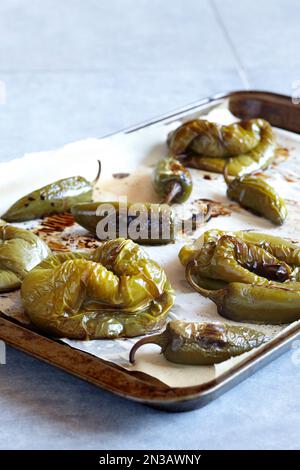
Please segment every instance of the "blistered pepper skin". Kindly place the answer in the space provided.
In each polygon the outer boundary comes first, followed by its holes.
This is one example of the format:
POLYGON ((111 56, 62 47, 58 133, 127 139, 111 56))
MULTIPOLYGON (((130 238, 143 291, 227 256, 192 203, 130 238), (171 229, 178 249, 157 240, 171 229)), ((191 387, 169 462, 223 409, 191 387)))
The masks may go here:
POLYGON ((150 204, 132 204, 122 205, 118 202, 95 202, 93 203, 84 203, 73 206, 71 211, 77 223, 95 235, 101 240, 123 236, 133 239, 136 243, 150 245, 160 245, 169 243, 175 240, 174 219, 172 209, 168 205, 150 204), (137 219, 137 212, 140 210, 145 211, 146 218, 141 220, 140 233, 130 230, 130 225, 134 224, 137 219), (109 230, 104 230, 106 222, 111 225, 111 236, 109 230), (125 230, 125 232, 121 233, 121 230, 125 230))
POLYGON ((220 315, 233 321, 269 324, 275 325, 291 323, 300 319, 300 282, 293 283, 289 286, 285 284, 273 283, 264 286, 258 285, 233 282, 228 284, 224 289, 213 291, 206 290, 198 287, 197 291, 214 302, 220 315))
POLYGON ((188 262, 194 259, 199 255, 207 257, 207 264, 209 264, 219 240, 224 236, 230 236, 243 241, 248 244, 257 246, 263 249, 278 259, 290 265, 300 266, 300 245, 295 242, 276 236, 259 232, 251 231, 237 231, 227 232, 217 229, 205 231, 202 236, 192 244, 183 246, 179 253, 179 258, 182 265, 186 266, 188 262))
POLYGON ((99 170, 96 178, 94 182, 90 182, 80 176, 71 177, 59 180, 34 191, 21 198, 9 208, 2 218, 8 222, 18 222, 30 220, 65 212, 69 212, 72 206, 81 202, 87 202, 92 200, 93 190, 94 185, 100 176, 101 166, 99 161, 99 170))
POLYGON ((22 284, 21 295, 24 307, 33 324, 43 331, 55 336, 82 339, 132 337, 155 331, 164 325, 167 315, 174 302, 174 293, 164 272, 157 263, 150 259, 142 249, 130 240, 118 239, 104 243, 90 254, 73 253, 50 257, 41 263, 26 276, 22 284))
POLYGON ((45 243, 33 233, 10 225, 0 220, 0 293, 11 291, 19 288, 23 279, 27 274, 31 270, 45 258, 49 256, 51 252, 45 243))
POLYGON ((260 140, 260 133, 257 124, 257 120, 243 121, 225 126, 220 125, 206 120, 196 119, 183 124, 170 134, 168 138, 168 144, 171 151, 176 155, 185 153, 188 150, 202 156, 217 158, 227 158, 245 153, 255 148, 258 144, 260 140))
POLYGON ((168 144, 171 152, 180 159, 181 163, 185 166, 214 172, 223 173, 226 166, 229 175, 236 176, 267 168, 273 160, 275 156, 275 138, 272 128, 268 122, 261 119, 254 119, 247 121, 243 121, 227 126, 223 126, 200 119, 185 123, 169 135, 168 144))
POLYGON ((300 284, 299 280, 300 264, 300 248, 297 244, 281 238, 255 232, 235 232, 227 233, 216 230, 205 232, 201 245, 199 240, 193 247, 182 248, 179 259, 186 268, 186 277, 191 286, 202 295, 211 299, 217 306, 219 314, 232 320, 260 323, 277 324, 284 324, 300 319, 300 284))
POLYGON ((145 344, 153 343, 161 346, 163 355, 171 362, 189 365, 199 365, 203 366, 212 365, 222 362, 230 358, 249 351, 265 343, 268 339, 266 336, 259 332, 249 328, 219 323, 190 323, 177 320, 168 323, 166 330, 163 333, 141 339, 135 344, 130 353, 130 362, 134 364, 136 351, 145 344))
POLYGON ((194 273, 202 277, 225 282, 266 283, 270 280, 282 282, 291 279, 294 275, 294 270, 287 262, 275 256, 269 246, 262 247, 253 243, 247 242, 240 237, 240 231, 233 234, 226 234, 222 233, 214 244, 209 238, 198 251, 184 260, 185 266, 192 258, 195 262, 195 266, 194 273))
POLYGON ((189 197, 193 187, 192 178, 188 169, 182 165, 179 161, 172 157, 168 157, 159 161, 154 171, 153 182, 154 189, 161 198, 163 203, 184 203, 189 197))
POLYGON ((256 214, 264 217, 277 225, 282 225, 287 217, 287 209, 284 201, 271 186, 262 179, 251 175, 247 175, 234 178, 228 185, 227 194, 228 198, 239 203, 243 207, 251 211, 256 214))

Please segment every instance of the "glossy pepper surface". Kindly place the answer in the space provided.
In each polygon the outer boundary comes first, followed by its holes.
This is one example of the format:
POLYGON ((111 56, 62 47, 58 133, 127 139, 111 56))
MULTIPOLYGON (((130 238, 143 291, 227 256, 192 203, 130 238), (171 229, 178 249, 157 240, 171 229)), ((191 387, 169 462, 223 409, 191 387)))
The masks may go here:
POLYGON ((287 209, 284 201, 278 194, 272 186, 262 179, 251 175, 245 175, 234 178, 231 182, 227 179, 228 188, 227 193, 228 198, 237 202, 243 207, 258 215, 260 215, 271 221, 277 225, 282 225, 287 217, 287 209))
POLYGON ((21 292, 24 307, 32 322, 40 329, 55 336, 84 339, 131 337, 157 330, 163 326, 168 312, 174 301, 174 293, 164 272, 157 263, 150 259, 140 247, 130 240, 117 239, 112 241, 105 242, 91 254, 73 253, 62 254, 48 258, 28 274, 23 281, 21 292))
POLYGON ((197 119, 183 124, 179 128, 169 135, 168 144, 171 152, 180 159, 185 166, 216 172, 223 173, 226 165, 229 175, 236 176, 256 171, 268 167, 273 160, 275 155, 275 138, 272 128, 268 122, 262 119, 254 119, 233 124, 227 126, 223 126, 203 120, 197 119))
POLYGON ((45 258, 50 255, 51 251, 43 241, 34 234, 28 231, 10 225, 0 220, 0 292, 6 292, 14 290, 20 287, 22 280, 30 270, 34 268, 38 264, 45 258))
POLYGON ((95 235, 101 240, 110 240, 120 237, 131 239, 137 243, 148 245, 161 245, 170 243, 174 241, 178 233, 182 233, 183 230, 190 231, 194 231, 202 224, 208 221, 212 214, 212 208, 208 201, 205 213, 192 214, 191 218, 185 219, 175 218, 171 208, 168 204, 130 203, 126 204, 113 201, 115 202, 104 202, 82 203, 72 207, 71 211, 77 223, 95 235))
POLYGON ((92 183, 80 176, 76 176, 62 179, 36 190, 28 194, 20 199, 10 207, 6 213, 1 217, 8 222, 16 222, 30 220, 47 216, 58 213, 68 212, 74 204, 82 202, 92 201, 93 187, 98 180, 101 170, 100 161, 99 166, 97 177, 92 183))
POLYGON ((111 239, 121 236, 132 239, 137 243, 153 245, 170 243, 175 239, 174 218, 171 208, 167 205, 143 203, 122 204, 118 202, 96 202, 92 203, 84 203, 73 206, 71 211, 77 223, 95 235, 101 240, 111 239))
POLYGON ((248 322, 270 324, 286 324, 291 323, 300 319, 300 283, 296 282, 288 284, 270 283, 266 285, 260 285, 240 283, 235 282, 227 284, 223 289, 217 290, 209 290, 205 289, 195 282, 188 274, 187 277, 191 285, 197 292, 213 301, 216 305, 219 314, 224 317, 239 322, 248 322))
POLYGON ((153 180, 154 189, 162 199, 162 202, 167 203, 184 203, 189 197, 193 187, 192 178, 189 170, 180 163, 176 158, 169 157, 159 161, 154 171, 153 180))
POLYGON ((265 335, 253 329, 225 324, 219 323, 192 323, 176 320, 168 323, 166 330, 162 333, 143 338, 135 344, 130 353, 130 362, 134 363, 136 351, 145 344, 153 343, 158 345, 162 348, 162 352, 167 360, 176 363, 192 365, 212 365, 249 351, 265 343, 268 339, 265 335))
POLYGON ((254 232, 236 232, 226 233, 215 229, 204 233, 203 237, 194 246, 183 247, 179 255, 181 262, 186 268, 186 278, 193 288, 204 296, 209 298, 215 302, 219 313, 224 316, 237 321, 250 321, 276 324, 286 323, 300 319, 300 305, 298 299, 300 295, 299 271, 300 267, 300 248, 297 244, 281 238, 254 232))

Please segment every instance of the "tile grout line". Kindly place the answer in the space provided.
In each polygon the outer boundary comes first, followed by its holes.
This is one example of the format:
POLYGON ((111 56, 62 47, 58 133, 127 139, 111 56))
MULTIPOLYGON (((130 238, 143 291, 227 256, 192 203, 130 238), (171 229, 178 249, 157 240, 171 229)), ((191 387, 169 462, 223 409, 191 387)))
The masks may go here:
POLYGON ((242 82, 246 89, 250 89, 250 83, 246 69, 233 42, 229 33, 225 25, 221 15, 215 2, 215 0, 212 0, 209 2, 216 20, 221 29, 226 41, 228 44, 235 59, 240 77, 242 82))

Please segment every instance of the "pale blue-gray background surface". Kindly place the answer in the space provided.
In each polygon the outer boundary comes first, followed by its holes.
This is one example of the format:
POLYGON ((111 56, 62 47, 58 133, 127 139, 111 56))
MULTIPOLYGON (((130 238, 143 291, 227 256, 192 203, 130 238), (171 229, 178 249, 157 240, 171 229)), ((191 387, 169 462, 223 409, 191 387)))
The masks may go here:
MULTIPOLYGON (((300 80, 300 4, 298 0, 138 0, 0 0, 0 79, 6 86, 6 104, 0 105, 0 161, 10 160, 27 152, 53 148, 81 138, 104 135, 174 109, 215 93, 248 87, 291 94, 293 81, 300 80)), ((228 449, 299 448, 300 406, 299 365, 293 364, 291 351, 213 403, 200 410, 183 414, 166 414, 120 399, 12 349, 7 349, 7 365, 0 366, 0 448, 15 449, 152 449, 228 449)))

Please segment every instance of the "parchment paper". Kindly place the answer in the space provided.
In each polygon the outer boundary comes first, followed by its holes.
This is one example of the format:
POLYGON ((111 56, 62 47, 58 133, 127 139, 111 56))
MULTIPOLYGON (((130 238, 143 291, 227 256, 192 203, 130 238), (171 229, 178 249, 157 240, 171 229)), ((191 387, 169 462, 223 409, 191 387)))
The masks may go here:
MULTIPOLYGON (((1 183, 0 213, 4 212, 17 199, 32 190, 58 179, 78 174, 92 180, 97 170, 96 160, 100 158, 102 162, 102 175, 94 196, 95 200, 109 201, 125 194, 130 202, 159 202, 152 187, 151 178, 154 164, 166 154, 166 137, 169 131, 176 128, 181 122, 169 120, 128 134, 120 133, 106 139, 89 139, 73 143, 52 151, 28 154, 21 158, 0 165, 1 183)), ((224 214, 213 218, 206 224, 198 229, 192 236, 180 235, 175 244, 157 247, 144 247, 150 256, 163 266, 176 292, 176 302, 170 313, 170 319, 175 318, 191 321, 225 321, 217 314, 215 305, 210 301, 191 291, 185 280, 184 271, 178 260, 178 253, 182 245, 192 241, 204 231, 213 228, 229 230, 251 229, 289 237, 295 240, 299 240, 300 205, 299 178, 297 169, 300 156, 300 139, 298 135, 278 129, 276 131, 279 147, 275 164, 265 174, 267 181, 275 187, 286 200, 289 213, 288 219, 282 227, 276 227, 266 220, 253 215, 226 199, 226 186, 221 175, 196 170, 192 170, 194 186, 192 195, 183 208, 190 212, 199 210, 199 199, 203 198, 217 201, 214 212, 224 214)), ((138 338, 121 340, 102 340, 86 341, 62 340, 71 347, 79 349, 128 369, 142 371, 155 377, 170 386, 182 387, 204 383, 216 377, 253 352, 231 359, 213 367, 186 366, 173 364, 165 360, 155 345, 148 345, 137 352, 137 365, 131 366, 128 362, 128 352, 138 338)), ((50 246, 54 248, 53 239, 60 247, 67 243, 64 249, 77 249, 80 237, 90 238, 86 232, 77 226, 70 226, 62 232, 50 236, 42 231, 40 235, 50 239, 50 246)), ((11 294, 0 295, 0 308, 2 312, 24 323, 29 323, 21 305, 19 291, 11 294)), ((220 107, 211 112, 208 119, 225 124, 236 120, 225 108, 220 107)), ((284 329, 284 326, 251 325, 272 337, 284 329)), ((41 220, 17 225, 28 227, 39 231, 41 220)), ((173 207, 180 218, 182 214, 182 205, 173 207)), ((91 239, 91 248, 96 243, 91 239)))

